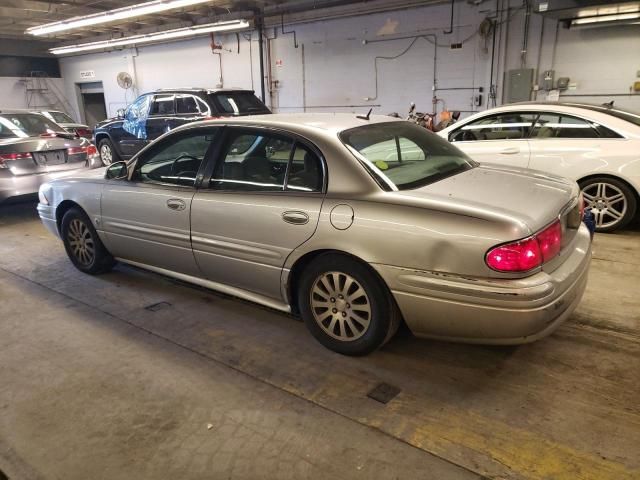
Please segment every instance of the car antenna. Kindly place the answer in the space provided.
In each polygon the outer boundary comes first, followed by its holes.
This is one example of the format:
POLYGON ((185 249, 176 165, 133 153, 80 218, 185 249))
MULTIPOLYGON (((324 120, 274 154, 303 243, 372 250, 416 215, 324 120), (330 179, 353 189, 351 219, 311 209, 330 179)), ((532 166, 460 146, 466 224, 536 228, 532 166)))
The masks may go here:
POLYGON ((370 108, 370 109, 366 115, 357 115, 356 118, 366 120, 368 121, 370 119, 370 115, 373 109, 374 108, 370 108))
POLYGON ((602 104, 603 107, 611 109, 614 105, 614 100, 613 100, 609 102, 607 102, 602 104))

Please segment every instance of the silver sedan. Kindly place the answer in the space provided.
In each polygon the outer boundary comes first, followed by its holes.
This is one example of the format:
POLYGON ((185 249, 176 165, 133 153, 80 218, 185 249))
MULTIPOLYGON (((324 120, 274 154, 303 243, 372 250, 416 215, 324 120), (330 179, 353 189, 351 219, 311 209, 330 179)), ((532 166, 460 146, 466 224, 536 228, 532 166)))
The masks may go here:
POLYGON ((149 145, 130 161, 114 163, 103 172, 51 182, 41 187, 38 211, 48 230, 61 237, 71 260, 79 270, 92 274, 104 272, 120 261, 301 316, 311 332, 323 345, 345 355, 367 354, 391 339, 402 321, 418 336, 488 344, 515 344, 533 341, 552 332, 573 312, 584 292, 591 255, 591 235, 582 221, 582 202, 576 182, 548 175, 475 163, 452 144, 411 123, 380 116, 365 117, 346 114, 276 115, 200 122, 176 129, 149 145))

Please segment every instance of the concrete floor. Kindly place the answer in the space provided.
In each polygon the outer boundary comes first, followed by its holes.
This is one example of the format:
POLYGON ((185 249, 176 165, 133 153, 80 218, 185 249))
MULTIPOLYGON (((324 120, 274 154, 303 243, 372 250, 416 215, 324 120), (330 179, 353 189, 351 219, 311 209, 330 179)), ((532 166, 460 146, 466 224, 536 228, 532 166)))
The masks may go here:
POLYGON ((419 340, 404 332, 382 350, 363 359, 338 356, 315 343, 302 324, 288 316, 125 266, 98 277, 85 276, 71 266, 60 242, 48 235, 40 224, 32 203, 0 207, 0 467, 10 479, 60 479, 257 478, 512 479, 640 480, 640 297, 637 293, 640 282, 640 228, 636 226, 620 234, 598 235, 586 298, 571 319, 552 336, 534 344, 515 348, 471 346, 419 340), (381 381, 401 388, 401 393, 385 406, 366 397, 367 392, 381 381), (152 312, 143 307, 166 301, 166 307, 152 312))

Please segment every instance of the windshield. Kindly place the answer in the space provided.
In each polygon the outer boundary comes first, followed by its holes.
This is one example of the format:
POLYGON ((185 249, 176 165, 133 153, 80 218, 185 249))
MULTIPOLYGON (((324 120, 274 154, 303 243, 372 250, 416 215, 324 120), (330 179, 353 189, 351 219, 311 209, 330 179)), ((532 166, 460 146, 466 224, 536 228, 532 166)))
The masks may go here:
POLYGON ((399 190, 414 189, 474 167, 475 163, 457 148, 445 140, 410 122, 390 122, 363 126, 341 132, 340 137, 344 144, 357 153, 356 157, 365 162, 365 166, 384 188, 394 187, 399 190))
POLYGON ((7 113, 0 115, 0 137, 4 138, 21 137, 27 137, 38 136, 46 134, 52 134, 61 131, 61 127, 39 114, 22 113, 10 114, 7 113))
POLYGON ((235 92, 232 91, 228 92, 220 92, 209 94, 210 99, 217 108, 219 112, 230 115, 244 115, 266 113, 270 113, 269 109, 250 91, 241 91, 235 92))
POLYGON ((49 114, 55 122, 60 123, 75 123, 73 119, 68 115, 62 112, 52 111, 49 112, 49 114))

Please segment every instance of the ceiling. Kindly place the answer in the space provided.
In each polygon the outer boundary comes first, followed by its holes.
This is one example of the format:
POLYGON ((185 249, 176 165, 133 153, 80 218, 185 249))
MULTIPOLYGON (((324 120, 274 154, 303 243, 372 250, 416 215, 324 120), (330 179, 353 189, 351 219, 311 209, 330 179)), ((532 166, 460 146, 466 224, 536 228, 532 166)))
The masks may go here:
POLYGON ((36 37, 24 33, 27 28, 79 16, 97 13, 146 1, 102 0, 0 0, 0 38, 18 39, 24 42, 36 42, 42 46, 42 51, 46 53, 46 48, 53 46, 119 37, 219 21, 244 14, 245 18, 253 12, 263 12, 266 25, 278 25, 283 15, 287 15, 287 20, 297 20, 291 16, 298 13, 298 21, 311 17, 320 18, 323 14, 339 16, 409 7, 442 2, 446 0, 239 0, 213 0, 207 3, 126 20, 61 32, 45 37, 36 37))

